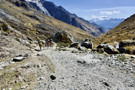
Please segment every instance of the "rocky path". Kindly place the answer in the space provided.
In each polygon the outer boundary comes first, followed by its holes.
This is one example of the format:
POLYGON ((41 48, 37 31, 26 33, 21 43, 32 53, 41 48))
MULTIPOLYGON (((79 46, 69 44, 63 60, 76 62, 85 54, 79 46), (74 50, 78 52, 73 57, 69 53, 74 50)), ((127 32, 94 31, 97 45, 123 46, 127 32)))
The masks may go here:
POLYGON ((122 64, 119 62, 109 57, 106 57, 102 55, 85 53, 71 53, 71 51, 59 51, 53 49, 49 49, 39 52, 40 55, 44 55, 48 57, 51 60, 52 64, 51 64, 54 68, 54 73, 49 74, 52 75, 53 75, 57 78, 54 80, 48 79, 50 80, 46 81, 43 79, 39 80, 39 84, 37 88, 37 90, 135 90, 135 77, 134 73, 135 69, 133 65, 132 68, 130 65, 128 68, 128 64, 122 64))

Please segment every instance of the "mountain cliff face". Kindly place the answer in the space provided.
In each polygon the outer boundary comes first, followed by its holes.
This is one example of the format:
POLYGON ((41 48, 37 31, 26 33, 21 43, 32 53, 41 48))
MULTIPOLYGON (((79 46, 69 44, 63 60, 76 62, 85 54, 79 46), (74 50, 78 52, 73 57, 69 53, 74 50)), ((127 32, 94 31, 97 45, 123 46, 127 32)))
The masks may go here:
POLYGON ((74 14, 72 14, 66 10, 61 6, 57 6, 53 3, 45 0, 35 0, 38 2, 36 2, 32 0, 28 1, 28 0, 27 1, 32 4, 36 9, 37 7, 37 10, 41 10, 42 11, 40 7, 41 7, 41 4, 43 8, 44 6, 44 9, 48 11, 50 15, 56 19, 57 19, 64 22, 79 28, 85 31, 86 32, 87 32, 95 36, 99 36, 100 35, 103 33, 100 29, 100 28, 94 25, 86 20, 83 19, 79 17, 74 14))
POLYGON ((105 34, 101 36, 99 38, 98 37, 96 42, 101 43, 110 43, 115 41, 119 41, 118 42, 122 40, 131 39, 135 38, 135 14, 125 20, 117 26, 105 34))

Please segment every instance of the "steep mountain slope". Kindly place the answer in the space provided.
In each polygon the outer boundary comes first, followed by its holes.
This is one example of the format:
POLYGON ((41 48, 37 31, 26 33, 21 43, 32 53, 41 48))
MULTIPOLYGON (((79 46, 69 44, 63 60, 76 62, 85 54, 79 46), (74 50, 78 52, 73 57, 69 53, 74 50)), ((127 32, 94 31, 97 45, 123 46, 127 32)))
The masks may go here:
POLYGON ((28 36, 28 37, 32 37, 34 39, 38 37, 43 39, 46 38, 53 36, 56 32, 61 31, 66 31, 73 34, 72 35, 73 37, 78 40, 82 40, 89 37, 93 37, 93 36, 85 32, 78 28, 72 26, 68 24, 62 22, 50 17, 43 14, 34 9, 33 7, 23 0, 7 0, 3 2, 3 0, 1 0, 0 11, 0 17, 4 20, 13 28, 28 36), (7 2, 8 1, 10 2, 7 2))
POLYGON ((110 43, 115 41, 119 41, 118 42, 122 40, 128 39, 132 39, 135 38, 135 14, 133 15, 132 16, 128 18, 113 29, 108 32, 107 33, 103 35, 98 38, 97 37, 96 43, 110 43))
POLYGON ((29 2, 39 10, 40 10, 40 8, 41 4, 44 8, 45 9, 49 12, 50 15, 56 19, 57 19, 64 22, 77 27, 85 31, 86 32, 87 32, 95 36, 98 36, 102 34, 103 32, 99 30, 101 29, 96 26, 90 23, 86 20, 83 19, 79 17, 74 14, 72 14, 66 10, 61 6, 57 6, 53 3, 45 0, 37 0, 38 2, 38 3, 32 0, 31 1, 25 0, 29 2), (40 4, 40 5, 38 4, 39 2, 40 4))

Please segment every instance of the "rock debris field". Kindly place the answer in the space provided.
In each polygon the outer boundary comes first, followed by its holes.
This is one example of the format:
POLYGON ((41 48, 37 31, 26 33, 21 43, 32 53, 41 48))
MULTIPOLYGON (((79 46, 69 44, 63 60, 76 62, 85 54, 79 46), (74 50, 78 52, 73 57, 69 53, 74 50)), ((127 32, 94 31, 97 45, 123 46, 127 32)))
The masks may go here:
POLYGON ((51 74, 50 79, 42 79, 42 78, 38 81, 38 85, 36 88, 36 90, 135 90, 135 63, 133 60, 129 60, 126 62, 119 61, 114 55, 110 56, 100 55, 102 54, 96 54, 88 52, 82 52, 76 51, 78 52, 72 52, 72 50, 61 51, 59 50, 50 48, 42 51, 37 54, 39 55, 43 55, 47 56, 52 63, 52 67, 53 66, 55 70, 51 74))

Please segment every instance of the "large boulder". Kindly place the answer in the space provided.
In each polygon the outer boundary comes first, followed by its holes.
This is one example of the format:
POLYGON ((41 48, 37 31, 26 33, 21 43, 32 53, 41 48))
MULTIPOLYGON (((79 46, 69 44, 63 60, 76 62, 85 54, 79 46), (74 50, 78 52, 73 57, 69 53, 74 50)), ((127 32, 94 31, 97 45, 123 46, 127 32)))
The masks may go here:
POLYGON ((80 46, 80 44, 78 43, 72 43, 70 46, 70 48, 77 48, 77 50, 80 46))
POLYGON ((119 54, 119 51, 117 49, 110 45, 107 45, 104 49, 105 52, 109 54, 119 54))
POLYGON ((119 46, 122 47, 131 46, 135 45, 135 40, 123 40, 121 41, 119 46))
POLYGON ((69 43, 69 44, 73 43, 73 39, 72 35, 65 31, 60 31, 62 32, 57 32, 54 37, 54 42, 59 43, 57 42, 69 43))
POLYGON ((82 46, 78 43, 72 43, 70 46, 70 48, 75 48, 82 51, 85 51, 87 49, 84 47, 80 47, 82 46))
POLYGON ((100 48, 104 48, 108 46, 108 44, 100 44, 96 47, 99 49, 100 48))
POLYGON ((88 48, 92 49, 93 47, 93 43, 91 42, 84 42, 80 45, 86 48, 88 48))
POLYGON ((119 52, 116 48, 111 45, 107 44, 101 44, 99 45, 98 45, 97 49, 99 50, 103 49, 101 50, 104 51, 109 54, 119 54, 119 52))

